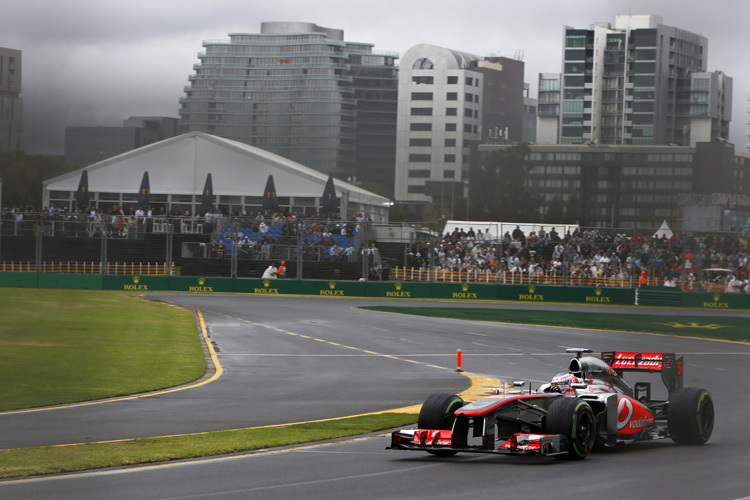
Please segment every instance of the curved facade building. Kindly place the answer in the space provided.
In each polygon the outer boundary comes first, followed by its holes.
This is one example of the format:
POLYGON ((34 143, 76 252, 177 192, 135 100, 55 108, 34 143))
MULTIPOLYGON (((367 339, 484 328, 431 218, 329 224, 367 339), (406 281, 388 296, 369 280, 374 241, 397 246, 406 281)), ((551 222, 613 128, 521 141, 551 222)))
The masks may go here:
POLYGON ((418 212, 421 206, 432 204, 439 206, 443 215, 449 218, 465 211, 466 184, 471 146, 479 142, 524 141, 524 65, 522 61, 501 57, 481 58, 472 54, 427 44, 412 46, 400 60, 399 77, 395 198, 413 212, 418 212))
POLYGON ((343 179, 370 180, 393 177, 397 71, 395 64, 397 53, 373 53, 371 44, 345 42, 343 30, 327 28, 310 23, 267 22, 261 24, 261 34, 230 34, 229 41, 204 41, 205 52, 198 55, 199 60, 181 101, 179 132, 198 131, 246 143, 343 179))
POLYGON ((399 73, 395 198, 409 205, 417 205, 431 202, 430 183, 435 181, 448 195, 463 196, 463 184, 468 172, 469 141, 478 141, 480 137, 483 75, 477 69, 478 56, 427 44, 420 44, 409 49, 401 58, 399 73))

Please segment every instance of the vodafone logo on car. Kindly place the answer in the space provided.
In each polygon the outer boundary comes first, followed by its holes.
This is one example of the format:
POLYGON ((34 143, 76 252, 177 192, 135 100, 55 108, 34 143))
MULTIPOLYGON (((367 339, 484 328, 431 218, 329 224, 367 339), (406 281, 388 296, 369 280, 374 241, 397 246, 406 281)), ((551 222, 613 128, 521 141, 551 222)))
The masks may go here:
POLYGON ((642 405, 638 401, 626 396, 619 396, 618 400, 617 417, 617 429, 619 434, 635 434, 653 425, 655 421, 653 415, 642 405))

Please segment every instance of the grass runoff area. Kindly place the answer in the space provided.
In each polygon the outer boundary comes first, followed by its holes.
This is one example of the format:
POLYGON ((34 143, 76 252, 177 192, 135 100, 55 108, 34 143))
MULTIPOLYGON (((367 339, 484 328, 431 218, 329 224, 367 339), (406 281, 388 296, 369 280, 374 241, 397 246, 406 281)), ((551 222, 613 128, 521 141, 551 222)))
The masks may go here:
MULTIPOLYGON (((206 361, 193 311, 145 300, 135 295, 121 292, 0 288, 0 411, 85 401, 157 390, 194 381, 205 373, 206 361)), ((255 450, 364 434, 414 423, 417 415, 392 413, 280 426, 97 443, 5 449, 0 450, 0 479, 158 462, 255 450)))
POLYGON ((368 310, 443 318, 552 326, 588 329, 651 333, 743 342, 750 342, 750 332, 747 327, 749 318, 726 316, 704 316, 690 315, 687 310, 685 314, 675 315, 620 314, 588 311, 584 313, 569 311, 528 310, 475 308, 427 307, 371 306, 362 308, 368 310))
MULTIPOLYGON (((1 411, 83 401, 152 391, 186 383, 201 377, 205 373, 206 361, 193 311, 145 300, 135 295, 121 292, 0 288, 0 407, 1 411)), ((0 479, 158 462, 257 450, 364 434, 416 423, 416 414, 383 413, 322 421, 205 433, 93 443, 8 449, 0 450, 0 479)), ((747 319, 732 317, 711 317, 632 315, 589 312, 585 314, 561 311, 395 307, 379 306, 366 309, 449 318, 661 333, 743 341, 750 340, 742 328, 747 319)))

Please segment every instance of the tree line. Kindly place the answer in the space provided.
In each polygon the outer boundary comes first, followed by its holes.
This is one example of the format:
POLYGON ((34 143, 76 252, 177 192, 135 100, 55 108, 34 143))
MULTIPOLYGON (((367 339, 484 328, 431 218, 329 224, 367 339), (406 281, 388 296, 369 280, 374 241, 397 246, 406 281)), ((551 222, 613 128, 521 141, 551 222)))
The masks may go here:
POLYGON ((23 209, 37 209, 41 208, 43 197, 42 181, 62 174, 75 169, 76 167, 67 166, 62 157, 51 155, 27 155, 22 152, 0 152, 0 180, 2 180, 2 207, 17 207, 23 209))

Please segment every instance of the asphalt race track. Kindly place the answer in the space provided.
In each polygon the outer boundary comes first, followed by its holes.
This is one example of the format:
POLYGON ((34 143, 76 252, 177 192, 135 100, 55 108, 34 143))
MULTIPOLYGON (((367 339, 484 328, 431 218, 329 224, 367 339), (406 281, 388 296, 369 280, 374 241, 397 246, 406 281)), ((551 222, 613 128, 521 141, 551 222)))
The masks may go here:
MULTIPOLYGON (((696 498, 729 499, 750 498, 750 436, 747 367, 750 360, 750 345, 640 334, 434 319, 358 310, 357 305, 386 303, 380 300, 220 295, 152 294, 149 298, 199 307, 224 372, 217 381, 160 395, 40 411, 0 413, 0 448, 73 443, 235 428, 325 418, 402 407, 422 402, 431 392, 459 392, 469 387, 469 379, 455 372, 456 350, 462 349, 464 370, 505 380, 528 380, 534 388, 565 368, 570 357, 564 347, 588 347, 594 350, 674 351, 685 355, 685 385, 706 387, 713 396, 717 413, 714 434, 707 445, 680 447, 669 441, 641 443, 596 454, 581 462, 559 462, 551 459, 463 454, 444 459, 417 452, 385 451, 389 439, 384 435, 364 437, 341 442, 142 467, 0 482, 0 498, 111 499, 224 498, 283 498, 328 499, 332 496, 363 499, 512 497, 534 498, 593 495, 609 498, 696 498)), ((653 309, 616 308, 618 312, 661 313, 653 309)), ((520 307, 514 304, 486 304, 490 307, 520 307)))

